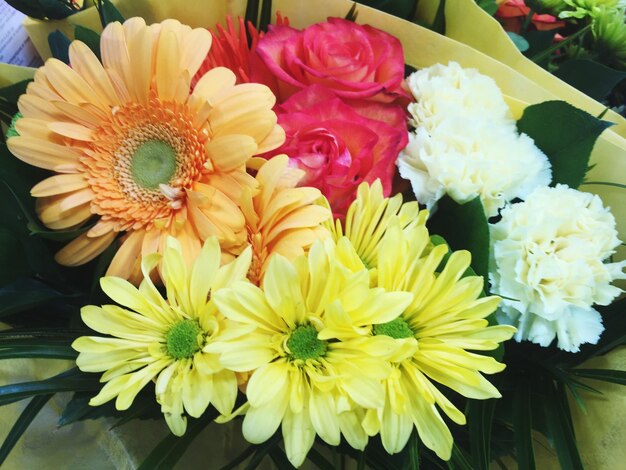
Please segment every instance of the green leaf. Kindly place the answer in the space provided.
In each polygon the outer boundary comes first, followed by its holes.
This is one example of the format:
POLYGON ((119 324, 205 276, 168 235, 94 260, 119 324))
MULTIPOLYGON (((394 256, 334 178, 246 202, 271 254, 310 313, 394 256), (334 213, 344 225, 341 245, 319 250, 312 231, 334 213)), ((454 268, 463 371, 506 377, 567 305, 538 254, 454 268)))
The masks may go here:
POLYGON ((104 28, 110 23, 117 21, 124 24, 125 19, 117 9, 111 2, 110 0, 97 0, 96 9, 97 7, 102 27, 104 28))
POLYGON ((562 101, 549 101, 527 107, 517 125, 519 131, 531 137, 535 143, 548 157, 552 166, 553 185, 559 183, 566 184, 572 188, 577 188, 582 183, 589 164, 589 159, 595 143, 600 134, 613 124, 598 119, 593 116, 562 101))
MULTIPOLYGON (((310 450, 306 458, 310 461, 321 470, 325 470, 333 467, 332 463, 313 447, 310 450)), ((361 452, 365 454, 365 451, 361 452)), ((224 470, 226 469, 221 469, 224 470)))
POLYGON ((606 369, 573 369, 569 371, 569 372, 577 376, 589 379, 608 382, 622 385, 626 385, 626 371, 606 369))
POLYGON ((45 12, 37 0, 4 0, 12 7, 28 16, 33 18, 42 20, 46 18, 46 14, 45 12))
POLYGON ((48 35, 48 43, 53 57, 69 65, 69 47, 71 43, 70 39, 61 31, 58 29, 48 35))
POLYGON ((518 34, 513 32, 507 31, 507 34, 512 41, 516 47, 520 52, 524 52, 528 50, 530 46, 528 41, 522 36, 518 34))
POLYGON ((552 382, 546 380, 543 385, 543 397, 544 412, 550 434, 554 444, 561 468, 571 470, 583 470, 583 466, 580 457, 570 422, 571 422, 571 417, 565 405, 567 398, 564 394, 558 392, 552 382))
POLYGON ((572 59, 562 63, 558 69, 553 73, 558 77, 594 99, 600 101, 604 100, 611 92, 616 85, 626 78, 626 72, 613 69, 596 61, 585 59, 572 59))
POLYGON ((184 454, 189 446, 201 431, 216 417, 217 413, 213 410, 211 412, 207 412, 199 419, 188 418, 187 425, 187 429, 184 435, 179 437, 169 433, 163 440, 161 440, 139 467, 138 470, 171 470, 184 454))
POLYGON ((420 470, 420 454, 419 450, 420 440, 418 434, 414 428, 407 444, 408 450, 406 460, 405 468, 408 470, 420 470))
MULTIPOLYGON (((22 261, 26 255, 23 249, 19 236, 13 232, 4 228, 0 228, 0 266, 7 267, 11 266, 13 269, 0 269, 0 286, 8 284, 18 278, 29 274, 28 266, 24 265, 22 261)), ((2 306, 0 303, 0 310, 2 306)))
POLYGON ((256 451, 254 453, 252 457, 245 467, 245 470, 253 470, 257 468, 272 449, 273 447, 277 446, 280 441, 281 436, 280 432, 276 432, 274 436, 262 444, 256 447, 256 451))
POLYGON ((477 275, 483 276, 487 280, 489 256, 489 230, 484 210, 481 202, 478 197, 464 204, 458 204, 448 196, 444 196, 438 203, 437 211, 429 223, 429 232, 439 234, 445 239, 453 250, 469 250, 472 256, 471 266, 477 275))
POLYGON ((476 0, 477 5, 491 16, 495 14, 498 9, 498 5, 495 0, 476 0))
POLYGON ((446 27, 445 10, 445 6, 446 0, 439 0, 439 4, 433 22, 430 29, 439 34, 445 35, 446 27))
POLYGON ((487 400, 469 400, 468 405, 468 421, 470 444, 474 469, 483 470, 488 470, 490 466, 491 433, 495 407, 495 399, 487 400))
POLYGON ((263 3, 261 7, 261 12, 259 22, 259 31, 267 31, 268 27, 271 22, 271 18, 272 2, 271 0, 263 0, 263 3))
POLYGON ((513 401, 513 410, 512 421, 514 434, 517 463, 520 470, 533 470, 536 468, 533 448, 532 425, 531 392, 530 385, 527 380, 523 379, 517 384, 513 401))
POLYGON ((455 444, 453 444, 452 453, 451 457, 448 463, 448 467, 452 470, 474 470, 471 463, 468 458, 464 451, 455 444))
POLYGON ((372 7, 385 12, 404 19, 409 19, 413 16, 416 3, 416 0, 358 0, 359 3, 372 7))
POLYGON ((65 295, 53 289, 38 281, 27 279, 20 279, 12 283, 0 288, 0 318, 46 304, 51 301, 63 299, 65 295))
POLYGON ((355 22, 356 22, 358 15, 357 7, 357 3, 355 2, 354 2, 351 7, 347 14, 345 15, 344 19, 348 21, 355 22))
POLYGON ((12 384, 0 387, 0 406, 34 396, 72 391, 98 391, 102 386, 94 375, 89 375, 81 373, 76 367, 49 379, 12 384))
POLYGON ((71 7, 72 3, 66 0, 38 0, 47 18, 55 20, 63 19, 79 11, 79 8, 75 8, 71 7))
POLYGON ((269 455, 274 464, 278 469, 285 470, 294 468, 289 461, 285 453, 279 446, 275 446, 269 451, 269 455))
MULTIPOLYGON (((231 470, 237 467, 250 457, 255 451, 257 446, 253 445, 250 445, 234 459, 226 465, 220 468, 220 470, 231 470)), ((308 458, 312 460, 311 457, 311 453, 313 450, 312 448, 309 454, 308 458)))
MULTIPOLYGON (((534 30, 526 33, 524 36, 530 46, 523 54, 527 57, 533 57, 538 55, 547 49, 553 44, 556 30, 548 30, 546 31, 534 30)), ((549 61, 549 57, 547 57, 541 62, 537 64, 546 67, 549 61)))
POLYGON ((41 410, 54 394, 38 395, 32 399, 22 412, 12 427, 0 448, 0 466, 4 462, 17 442, 41 410))
POLYGON ((96 32, 92 30, 79 25, 75 25, 74 38, 81 41, 87 45, 94 53, 100 61, 100 35, 96 32))
POLYGON ((258 27, 259 12, 260 0, 248 0, 247 3, 245 15, 245 19, 246 25, 249 21, 256 27, 258 27))
POLYGON ((36 358, 59 359, 69 360, 77 358, 78 353, 72 349, 69 344, 63 344, 59 342, 48 342, 43 345, 40 339, 27 341, 22 340, 19 345, 13 345, 3 342, 0 348, 0 359, 27 358, 36 358))

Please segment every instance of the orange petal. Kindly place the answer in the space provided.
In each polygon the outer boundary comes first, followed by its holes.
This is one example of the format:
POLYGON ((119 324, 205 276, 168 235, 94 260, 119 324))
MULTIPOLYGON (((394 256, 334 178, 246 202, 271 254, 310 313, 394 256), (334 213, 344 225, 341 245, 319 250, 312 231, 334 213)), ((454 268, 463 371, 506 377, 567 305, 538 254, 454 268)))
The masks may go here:
POLYGON ((85 203, 71 208, 67 210, 63 210, 61 205, 66 199, 66 195, 60 195, 41 198, 37 199, 36 209, 39 217, 45 226, 55 230, 61 230, 75 227, 80 225, 89 219, 93 215, 90 209, 90 203, 85 203))
POLYGON ((230 134, 214 138, 209 141, 205 147, 208 155, 218 169, 227 172, 235 169, 244 165, 249 158, 257 152, 257 145, 252 137, 245 135, 230 134))
POLYGON ((81 141, 86 141, 88 142, 94 140, 95 134, 93 130, 79 124, 66 122, 53 122, 48 124, 49 129, 58 134, 69 138, 81 141))
POLYGON ((31 165, 50 170, 58 170, 59 167, 63 168, 64 172, 74 172, 78 170, 79 166, 79 154, 67 147, 42 140, 26 137, 19 136, 7 140, 7 144, 10 151, 21 160, 31 165))
POLYGON ((179 64, 179 48, 177 36, 173 31, 162 31, 159 38, 156 61, 156 80, 158 95, 161 100, 168 101, 172 100, 175 96, 177 84, 177 80, 181 72, 179 64))
MULTIPOLYGON (((107 25, 102 34, 100 43, 102 62, 109 75, 115 89, 116 87, 115 79, 119 79, 123 83, 129 84, 132 83, 132 72, 130 58, 123 27, 119 22, 114 22, 107 25)), ((118 96, 125 99, 124 94, 120 94, 120 90, 116 89, 118 96)))
POLYGON ((18 101, 18 108, 25 118, 34 118, 52 121, 62 121, 66 119, 66 115, 49 101, 33 95, 23 94, 18 101))
POLYGON ((91 188, 88 187, 66 195, 65 196, 60 204, 60 211, 67 211, 91 201, 94 197, 94 193, 91 188))
POLYGON ((88 237, 87 234, 82 234, 67 245, 56 254, 55 259, 59 264, 66 266, 78 266, 87 263, 102 253, 113 241, 118 233, 110 232, 101 237, 95 238, 88 237))
POLYGON ((80 41, 73 41, 69 48, 69 55, 72 68, 86 80, 91 86, 95 93, 99 95, 101 101, 111 106, 119 105, 120 101, 107 74, 99 60, 89 47, 80 41))
POLYGON ((67 193, 88 187, 88 183, 82 174, 65 174, 63 175, 56 175, 48 178, 35 185, 31 190, 31 195, 34 197, 41 197, 50 196, 67 193))
POLYGON ((127 85, 133 90, 134 97, 140 102, 146 103, 148 99, 152 69, 152 54, 153 40, 151 31, 142 18, 135 17, 128 20, 124 23, 124 27, 129 55, 131 59, 130 65, 132 73, 133 81, 127 85))
POLYGON ((78 105, 82 103, 95 103, 100 107, 107 108, 107 103, 101 100, 99 94, 95 93, 87 82, 74 70, 64 63, 57 59, 52 58, 47 61, 45 65, 47 79, 58 94, 65 100, 73 104, 78 105))
POLYGON ((130 233, 121 244, 106 272, 106 276, 116 276, 124 279, 128 279, 132 273, 135 264, 141 255, 141 248, 144 236, 146 232, 143 230, 138 230, 130 233))

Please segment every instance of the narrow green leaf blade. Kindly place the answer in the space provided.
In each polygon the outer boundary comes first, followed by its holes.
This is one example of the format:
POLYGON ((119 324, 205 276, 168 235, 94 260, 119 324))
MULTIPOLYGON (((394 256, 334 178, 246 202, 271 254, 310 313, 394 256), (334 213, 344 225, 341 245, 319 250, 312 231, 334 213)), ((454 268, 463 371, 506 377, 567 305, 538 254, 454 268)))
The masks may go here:
POLYGON ((583 470, 583 466, 580 457, 574 435, 570 424, 571 418, 567 409, 564 403, 567 399, 565 395, 557 391, 552 381, 545 381, 543 388, 543 396, 544 412, 549 430, 554 444, 561 468, 572 470, 583 470))
POLYGON ((600 134, 613 124, 601 120, 563 101, 549 101, 527 107, 517 125, 519 131, 531 137, 535 143, 548 157, 552 166, 553 179, 552 184, 562 183, 576 189, 582 182, 589 165, 589 159, 595 143, 600 134))
POLYGON ((554 75, 596 100, 601 101, 605 99, 617 84, 626 78, 626 72, 613 69, 596 61, 585 59, 572 59, 563 63, 554 73, 554 75))
POLYGON ((102 26, 104 28, 110 23, 118 21, 122 24, 125 20, 123 16, 111 2, 110 0, 98 0, 97 6, 102 26))
POLYGON ((569 372, 580 377, 601 381, 613 383, 621 385, 626 385, 626 371, 606 369, 573 369, 569 371, 569 372))
POLYGON ((4 462, 17 442, 41 410, 54 394, 46 394, 34 397, 25 408, 12 427, 0 448, 0 466, 4 462))
POLYGON ((536 468, 534 454, 532 432, 532 422, 531 393, 530 386, 527 381, 523 380, 517 386, 513 401, 513 409, 512 422, 513 426, 517 461, 520 470, 533 470, 536 468))
POLYGON ((491 432, 493 421, 495 406, 495 399, 489 400, 470 400, 468 404, 468 423, 473 466, 478 470, 488 470, 490 467, 491 432))
POLYGON ((169 434, 156 446, 142 463, 137 470, 167 470, 172 469, 186 451, 189 446, 197 436, 215 417, 216 413, 214 411, 205 413, 203 417, 196 419, 188 418, 187 430, 184 435, 179 437, 169 434))

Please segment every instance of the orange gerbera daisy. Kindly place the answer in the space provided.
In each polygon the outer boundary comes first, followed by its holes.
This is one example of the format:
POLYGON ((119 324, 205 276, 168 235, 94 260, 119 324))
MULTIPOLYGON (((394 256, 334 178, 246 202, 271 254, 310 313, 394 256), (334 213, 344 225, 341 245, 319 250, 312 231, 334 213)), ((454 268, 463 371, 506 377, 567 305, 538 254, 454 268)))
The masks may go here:
POLYGON ((180 240, 187 262, 195 259, 205 239, 215 234, 223 247, 238 246, 246 239, 245 220, 238 205, 244 190, 254 193, 258 184, 246 172, 245 164, 252 156, 278 147, 285 139, 272 108, 276 99, 268 88, 259 84, 236 85, 234 72, 222 67, 214 68, 202 76, 191 93, 189 84, 211 47, 212 37, 206 29, 192 29, 172 19, 148 27, 141 18, 133 18, 123 23, 110 23, 103 32, 101 39, 102 64, 85 44, 74 40, 69 49, 71 67, 53 58, 35 73, 35 78, 19 101, 19 108, 24 117, 16 125, 19 136, 8 139, 9 149, 24 162, 59 173, 36 185, 32 191, 42 223, 53 229, 77 228, 95 219, 95 225, 57 253, 57 262, 69 266, 82 265, 100 254, 123 231, 122 243, 106 274, 136 280, 140 275, 140 256, 163 250, 168 235, 180 240))
POLYGON ((256 177, 260 190, 255 196, 248 189, 244 190, 241 205, 246 222, 247 242, 231 253, 237 254, 248 245, 252 246, 252 261, 248 275, 249 280, 257 285, 261 283, 271 256, 277 253, 291 260, 303 254, 316 239, 330 236, 329 231, 320 224, 331 218, 332 214, 320 191, 311 187, 295 187, 305 174, 302 170, 288 167, 289 160, 286 155, 279 155, 267 161, 258 159, 252 163, 262 163, 256 177))

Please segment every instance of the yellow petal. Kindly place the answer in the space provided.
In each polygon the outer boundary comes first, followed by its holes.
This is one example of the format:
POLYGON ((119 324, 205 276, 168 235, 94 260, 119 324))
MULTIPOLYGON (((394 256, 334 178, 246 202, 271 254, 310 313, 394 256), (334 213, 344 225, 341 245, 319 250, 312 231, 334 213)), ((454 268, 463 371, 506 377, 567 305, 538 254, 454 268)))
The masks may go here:
POLYGON ((156 82, 158 95, 161 100, 168 101, 174 98, 176 91, 177 80, 180 75, 181 71, 179 63, 179 49, 178 40, 174 32, 168 31, 162 31, 159 37, 156 60, 156 82))
POLYGON ((64 63, 57 59, 52 58, 47 61, 45 65, 47 79, 59 95, 65 100, 72 104, 79 105, 82 103, 92 103, 104 109, 108 108, 107 103, 101 100, 99 95, 92 90, 90 86, 77 72, 64 63))
POLYGON ((50 170, 63 169, 63 172, 74 172, 78 170, 79 166, 79 154, 70 148, 49 142, 25 136, 19 136, 8 139, 7 146, 12 153, 21 160, 31 165, 50 170))
POLYGON ((49 129, 58 134, 76 140, 89 142, 94 140, 95 134, 93 130, 79 124, 66 122, 53 122, 48 124, 49 129))

